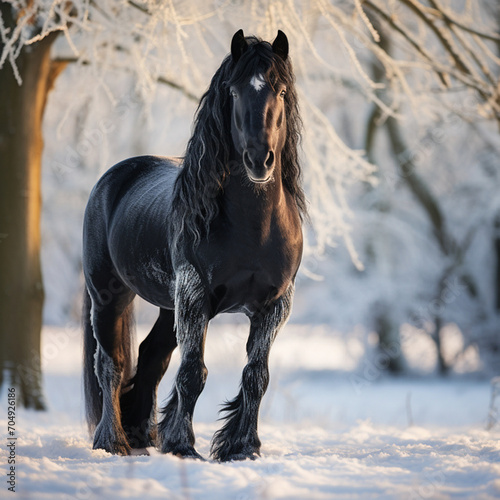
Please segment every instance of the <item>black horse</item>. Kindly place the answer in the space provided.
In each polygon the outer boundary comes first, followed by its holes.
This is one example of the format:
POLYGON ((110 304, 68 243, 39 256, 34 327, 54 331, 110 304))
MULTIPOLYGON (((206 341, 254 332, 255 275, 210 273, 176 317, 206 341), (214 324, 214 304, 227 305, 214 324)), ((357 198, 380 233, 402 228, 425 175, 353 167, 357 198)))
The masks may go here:
POLYGON ((86 287, 84 306, 84 377, 87 420, 94 435, 93 448, 128 455, 133 449, 156 445, 165 453, 201 458, 195 450, 191 416, 208 374, 204 362, 204 345, 208 322, 220 312, 245 312, 251 323, 247 348, 248 362, 243 371, 239 395, 223 407, 227 420, 212 440, 211 456, 220 461, 254 458, 261 453, 257 429, 259 406, 269 382, 268 357, 275 336, 286 321, 291 309, 295 278, 302 255, 302 220, 306 212, 297 151, 300 121, 292 68, 288 55, 288 40, 281 30, 272 44, 244 35, 241 29, 232 38, 231 51, 218 69, 200 103, 193 132, 184 159, 145 156, 127 159, 111 168, 93 188, 85 213, 83 239, 83 264, 86 287), (135 374, 132 369, 131 334, 133 320, 132 301, 136 294, 160 308, 159 317, 146 339, 141 343, 135 374), (178 344, 181 352, 181 364, 161 421, 156 423, 156 389, 178 344))

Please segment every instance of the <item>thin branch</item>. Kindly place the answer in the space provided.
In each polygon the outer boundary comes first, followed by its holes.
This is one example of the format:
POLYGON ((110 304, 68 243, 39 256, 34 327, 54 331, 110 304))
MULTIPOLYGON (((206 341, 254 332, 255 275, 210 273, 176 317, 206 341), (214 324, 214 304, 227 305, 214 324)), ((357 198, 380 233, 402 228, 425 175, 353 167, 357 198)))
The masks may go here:
POLYGON ((143 13, 147 15, 151 15, 151 12, 145 7, 139 5, 135 2, 131 0, 127 0, 129 1, 127 3, 131 6, 137 9, 143 13))
MULTIPOLYGON (((365 134, 364 147, 367 158, 370 163, 376 164, 374 151, 375 137, 382 114, 380 108, 373 102, 368 120, 365 134)), ((389 55, 391 55, 391 39, 387 32, 382 28, 381 21, 376 15, 368 13, 367 18, 379 35, 379 45, 381 49, 389 55)), ((386 78, 383 67, 378 59, 374 59, 371 64, 372 68, 372 76, 374 80, 379 83, 383 83, 386 78)), ((385 88, 384 91, 378 91, 387 95, 387 91, 385 88)), ((383 95, 380 95, 380 99, 383 100, 383 95)))
MULTIPOLYGON (((181 85, 163 76, 159 76, 157 79, 157 82, 168 86, 180 92, 187 98, 192 101, 197 103, 200 101, 200 97, 194 94, 181 85)), ((52 60, 52 64, 56 67, 58 66, 62 68, 68 64, 75 63, 79 63, 83 65, 88 65, 91 63, 89 61, 83 60, 76 57, 57 57, 52 60)))
POLYGON ((363 10, 360 0, 355 0, 355 6, 362 20, 367 28, 371 34, 375 42, 380 42, 380 36, 376 29, 371 22, 371 21, 367 15, 363 10))
POLYGON ((426 14, 424 10, 424 7, 415 0, 400 0, 404 4, 425 22, 434 33, 443 46, 448 52, 455 62, 456 67, 462 72, 470 74, 471 72, 460 56, 456 51, 449 40, 426 14))
POLYGON ((405 143, 399 124, 394 118, 388 117, 385 123, 387 127, 388 133, 392 148, 397 158, 396 162, 402 177, 412 192, 419 201, 426 212, 433 227, 435 236, 443 253, 446 255, 454 254, 456 250, 453 240, 446 229, 444 219, 439 205, 429 187, 416 171, 416 167, 413 161, 413 152, 405 143))
MULTIPOLYGON (((430 63, 431 67, 437 74, 446 87, 450 86, 445 75, 450 75, 463 83, 469 87, 475 89, 483 98, 487 102, 491 102, 491 91, 481 79, 475 78, 473 73, 467 67, 463 62, 460 56, 454 57, 455 67, 450 66, 449 68, 443 67, 439 64, 434 55, 430 54, 417 42, 408 34, 406 30, 393 20, 393 18, 379 8, 379 7, 369 0, 365 0, 365 4, 381 17, 394 29, 399 33, 430 63)), ((415 6, 414 0, 401 0, 422 18, 432 29, 443 43, 448 47, 451 54, 456 54, 456 52, 446 38, 427 16, 415 6)))
POLYGON ((477 66, 483 73, 487 80, 494 86, 496 85, 496 80, 490 71, 487 64, 475 50, 471 47, 469 43, 460 31, 454 26, 450 24, 446 21, 451 31, 464 48, 466 53, 468 53, 477 66))
POLYGON ((179 91, 183 94, 190 100, 197 103, 199 102, 201 98, 187 90, 186 88, 175 82, 166 78, 167 77, 160 76, 157 80, 158 82, 166 85, 179 91))
POLYGON ((445 13, 443 8, 439 5, 437 0, 429 0, 431 4, 441 13, 445 23, 449 30, 456 38, 465 50, 465 53, 469 54, 469 55, 477 66, 483 73, 492 85, 496 86, 496 82, 487 65, 482 58, 481 55, 474 50, 466 38, 460 30, 457 24, 452 22, 452 19, 445 13))
MULTIPOLYGON (((399 33, 428 61, 434 66, 435 58, 430 54, 417 42, 409 35, 407 30, 403 29, 394 19, 394 18, 386 13, 371 1, 369 0, 365 0, 365 4, 375 13, 381 17, 395 30, 399 33)), ((445 76, 441 71, 435 70, 441 82, 447 87, 449 86, 445 76)))
MULTIPOLYGON (((212 17, 223 10, 226 6, 230 4, 231 0, 226 0, 222 3, 213 10, 206 13, 198 16, 192 16, 188 18, 178 18, 177 20, 179 24, 183 26, 188 25, 196 24, 212 17)), ((136 2, 132 0, 128 0, 127 3, 132 7, 149 16, 155 15, 146 7, 140 5, 136 2)))
POLYGON ((442 6, 440 6, 436 0, 429 0, 431 4, 435 7, 435 9, 439 10, 440 16, 446 22, 454 25, 466 32, 473 34, 485 39, 498 43, 500 43, 500 35, 495 35, 481 32, 462 23, 453 18, 446 12, 442 6))
POLYGON ((368 120, 365 134, 364 147, 365 153, 367 158, 370 163, 376 164, 376 162, 374 153, 375 135, 378 129, 378 123, 377 123, 381 116, 380 109, 377 105, 373 104, 368 120))

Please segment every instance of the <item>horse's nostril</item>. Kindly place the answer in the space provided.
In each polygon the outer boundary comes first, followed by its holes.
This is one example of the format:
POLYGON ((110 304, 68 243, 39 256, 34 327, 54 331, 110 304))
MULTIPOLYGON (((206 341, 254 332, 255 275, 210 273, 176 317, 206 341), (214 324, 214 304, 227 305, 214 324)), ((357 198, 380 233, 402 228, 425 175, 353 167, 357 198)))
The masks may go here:
POLYGON ((269 168, 273 165, 274 161, 274 155, 273 151, 269 151, 267 158, 265 162, 265 166, 268 168, 269 168))
POLYGON ((243 161, 247 168, 252 168, 253 166, 253 162, 248 151, 249 150, 245 150, 243 154, 243 161))

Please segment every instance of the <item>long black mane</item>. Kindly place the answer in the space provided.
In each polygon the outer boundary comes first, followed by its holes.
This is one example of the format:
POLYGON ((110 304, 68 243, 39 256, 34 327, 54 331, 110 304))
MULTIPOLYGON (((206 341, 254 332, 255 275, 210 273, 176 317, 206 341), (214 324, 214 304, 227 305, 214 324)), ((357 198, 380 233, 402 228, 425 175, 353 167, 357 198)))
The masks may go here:
POLYGON ((196 116, 194 130, 187 146, 183 166, 175 184, 173 201, 174 223, 177 237, 187 232, 196 244, 209 233, 210 224, 219 211, 219 199, 229 175, 230 167, 238 169, 239 165, 230 165, 230 160, 233 149, 231 134, 231 116, 229 86, 246 81, 259 72, 263 74, 270 85, 274 86, 279 82, 283 83, 287 89, 285 100, 287 131, 285 144, 281 153, 281 168, 283 185, 294 198, 302 218, 307 214, 305 197, 301 184, 301 169, 298 156, 298 147, 300 140, 301 120, 299 114, 294 74, 289 58, 285 61, 273 52, 271 45, 255 37, 247 37, 248 47, 235 66, 231 54, 227 56, 213 77, 209 87, 201 99, 196 116))

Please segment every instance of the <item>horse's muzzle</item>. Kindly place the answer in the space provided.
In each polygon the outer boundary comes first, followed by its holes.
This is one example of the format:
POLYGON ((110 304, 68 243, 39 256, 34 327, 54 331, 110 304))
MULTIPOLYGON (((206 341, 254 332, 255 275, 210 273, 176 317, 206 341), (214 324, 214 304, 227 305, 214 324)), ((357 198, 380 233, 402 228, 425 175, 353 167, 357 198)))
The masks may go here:
POLYGON ((265 150, 264 154, 258 151, 252 151, 246 148, 243 154, 243 162, 246 168, 249 179, 253 182, 258 183, 266 183, 271 179, 274 168, 275 160, 275 156, 273 150, 265 150))

